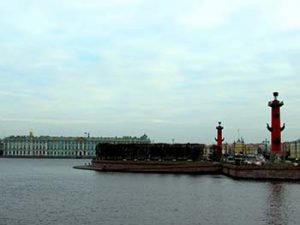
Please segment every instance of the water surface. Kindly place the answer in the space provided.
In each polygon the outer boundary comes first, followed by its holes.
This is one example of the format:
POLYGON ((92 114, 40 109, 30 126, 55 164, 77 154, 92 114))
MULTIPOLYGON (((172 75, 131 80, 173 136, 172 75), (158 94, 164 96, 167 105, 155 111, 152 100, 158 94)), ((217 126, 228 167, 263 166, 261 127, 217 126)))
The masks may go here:
POLYGON ((293 225, 300 224, 300 183, 282 182, 261 182, 236 180, 220 175, 200 175, 196 176, 186 175, 112 173, 108 172, 104 173, 93 171, 72 169, 72 166, 86 164, 90 160, 54 159, 9 159, 1 158, 0 163, 0 225, 9 225, 75 225, 92 224, 127 225, 153 224, 157 225, 164 224, 199 224, 203 225, 210 224, 243 224, 247 225, 258 224, 289 224, 293 225))

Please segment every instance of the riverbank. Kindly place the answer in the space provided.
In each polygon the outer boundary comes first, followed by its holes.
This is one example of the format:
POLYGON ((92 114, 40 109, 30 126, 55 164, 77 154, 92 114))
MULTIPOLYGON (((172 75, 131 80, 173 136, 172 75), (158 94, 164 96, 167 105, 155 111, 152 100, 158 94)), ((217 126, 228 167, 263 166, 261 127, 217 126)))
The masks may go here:
POLYGON ((25 156, 0 156, 0 160, 1 158, 18 159, 91 159, 94 157, 88 156, 45 156, 41 155, 31 156, 23 155, 25 156))
POLYGON ((186 161, 129 161, 97 160, 93 160, 91 164, 73 167, 77 169, 93 170, 105 172, 122 172, 145 173, 162 173, 185 174, 222 174, 230 177, 236 179, 268 180, 279 180, 300 181, 300 166, 294 166, 291 164, 266 164, 262 166, 248 165, 243 165, 223 164, 215 162, 197 161, 198 162, 186 161))
POLYGON ((296 181, 300 181, 300 166, 294 166, 291 164, 278 164, 274 163, 276 164, 266 164, 262 166, 250 165, 241 165, 223 164, 222 167, 222 174, 223 174, 236 179, 244 179, 267 180, 283 180, 296 181))
POLYGON ((76 166, 73 168, 80 169, 84 169, 101 171, 120 172, 125 172, 146 173, 176 173, 199 174, 219 174, 222 168, 220 163, 205 162, 199 161, 195 162, 183 161, 124 161, 102 160, 92 161, 92 164, 83 166, 76 166))

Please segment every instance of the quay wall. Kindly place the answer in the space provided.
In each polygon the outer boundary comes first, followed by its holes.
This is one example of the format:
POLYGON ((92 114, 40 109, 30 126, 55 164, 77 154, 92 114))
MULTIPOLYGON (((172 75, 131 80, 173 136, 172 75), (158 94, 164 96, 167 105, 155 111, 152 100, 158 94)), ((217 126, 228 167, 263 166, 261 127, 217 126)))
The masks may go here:
POLYGON ((0 156, 0 158, 9 158, 26 159, 93 159, 93 157, 91 156, 53 156, 37 155, 36 156, 30 155, 24 156, 20 156, 14 155, 16 156, 5 155, 7 156, 0 156))
POLYGON ((147 161, 113 160, 94 160, 89 165, 73 167, 79 169, 95 170, 106 172, 124 172, 147 173, 157 173, 190 174, 222 174, 230 177, 234 179, 270 180, 283 180, 300 181, 300 166, 286 165, 273 165, 273 164, 261 166, 249 165, 243 165, 223 164, 214 162, 196 161, 147 161))
POLYGON ((96 170, 105 171, 131 172, 152 173, 190 173, 197 174, 203 173, 201 174, 221 173, 222 168, 220 163, 203 162, 199 161, 194 162, 184 161, 131 161, 97 160, 93 160, 91 166, 93 168, 96 170))
POLYGON ((248 165, 242 166, 227 164, 223 164, 222 167, 222 172, 223 174, 233 178, 240 179, 249 179, 262 180, 260 179, 267 180, 300 180, 300 166, 296 167, 291 165, 271 165, 273 166, 268 165, 262 166, 248 165))

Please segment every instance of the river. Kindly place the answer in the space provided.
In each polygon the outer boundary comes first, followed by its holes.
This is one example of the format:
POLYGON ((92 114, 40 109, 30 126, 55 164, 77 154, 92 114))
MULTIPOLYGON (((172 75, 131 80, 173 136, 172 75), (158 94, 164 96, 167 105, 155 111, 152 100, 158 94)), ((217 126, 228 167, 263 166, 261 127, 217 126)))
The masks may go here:
POLYGON ((91 160, 67 159, 14 159, 0 158, 0 225, 83 225, 87 224, 130 225, 175 225, 211 224, 216 225, 220 224, 241 225, 264 224, 293 225, 300 224, 300 183, 284 182, 264 182, 235 180, 221 175, 192 175, 141 174, 101 172, 73 169, 72 166, 86 164, 91 160))

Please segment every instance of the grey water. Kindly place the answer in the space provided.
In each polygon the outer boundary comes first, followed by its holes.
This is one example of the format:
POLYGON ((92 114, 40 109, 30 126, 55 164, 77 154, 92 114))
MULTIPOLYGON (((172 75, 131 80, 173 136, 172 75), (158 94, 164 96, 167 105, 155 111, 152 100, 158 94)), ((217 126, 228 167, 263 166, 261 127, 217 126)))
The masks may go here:
POLYGON ((91 160, 59 159, 14 159, 0 158, 0 225, 51 225, 80 225, 89 224, 130 225, 153 224, 157 225, 164 224, 199 224, 203 225, 210 224, 243 224, 247 225, 258 224, 289 224, 293 225, 300 224, 300 183, 282 182, 261 182, 236 180, 220 175, 199 175, 195 176, 187 175, 147 174, 115 173, 72 169, 76 165, 83 165, 91 160))

